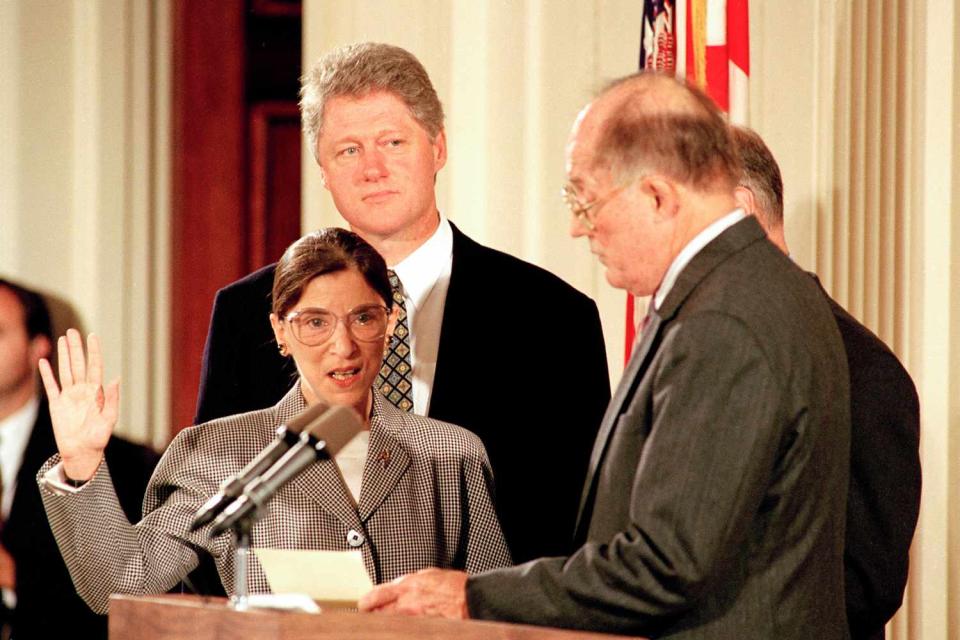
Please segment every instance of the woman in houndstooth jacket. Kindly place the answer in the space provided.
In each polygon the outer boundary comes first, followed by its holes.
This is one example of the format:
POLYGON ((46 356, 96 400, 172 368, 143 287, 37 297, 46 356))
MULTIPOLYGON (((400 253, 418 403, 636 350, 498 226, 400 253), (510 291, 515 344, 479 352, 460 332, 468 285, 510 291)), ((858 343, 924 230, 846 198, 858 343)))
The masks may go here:
MULTIPOLYGON (((93 610, 106 613, 110 593, 164 593, 197 566, 201 552, 210 553, 229 594, 233 585, 233 538, 226 533, 210 539, 208 526, 190 534, 190 524, 198 508, 273 439, 276 428, 315 402, 352 406, 365 418, 367 429, 332 459, 319 461, 277 492, 266 515, 252 528, 253 547, 305 549, 361 550, 369 577, 377 584, 426 567, 460 568, 473 573, 510 564, 510 557, 493 506, 493 478, 484 447, 477 437, 461 428, 398 410, 372 387, 397 320, 385 263, 372 247, 350 231, 333 228, 311 233, 290 246, 276 267, 271 321, 281 354, 292 356, 300 377, 292 390, 274 407, 224 418, 184 430, 170 445, 148 486, 142 521, 130 525, 119 505, 102 451, 118 417, 119 381, 102 387, 102 361, 97 336, 88 338, 89 361, 85 361, 82 339, 74 329, 59 339, 60 386, 46 360, 40 370, 47 391, 59 452, 45 464, 38 475, 47 515, 78 592, 93 610)), ((251 593, 269 592, 269 583, 255 560, 249 580, 251 593)))

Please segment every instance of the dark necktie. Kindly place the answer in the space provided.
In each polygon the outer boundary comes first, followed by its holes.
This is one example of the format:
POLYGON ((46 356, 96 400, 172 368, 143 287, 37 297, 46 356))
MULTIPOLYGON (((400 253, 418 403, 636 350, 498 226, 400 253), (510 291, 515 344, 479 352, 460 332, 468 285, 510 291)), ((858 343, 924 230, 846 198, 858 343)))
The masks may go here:
POLYGON ((385 353, 384 359, 375 384, 385 398, 402 411, 411 411, 413 406, 412 397, 412 372, 409 327, 401 282, 393 270, 388 270, 394 304, 399 308, 399 315, 392 339, 385 353))

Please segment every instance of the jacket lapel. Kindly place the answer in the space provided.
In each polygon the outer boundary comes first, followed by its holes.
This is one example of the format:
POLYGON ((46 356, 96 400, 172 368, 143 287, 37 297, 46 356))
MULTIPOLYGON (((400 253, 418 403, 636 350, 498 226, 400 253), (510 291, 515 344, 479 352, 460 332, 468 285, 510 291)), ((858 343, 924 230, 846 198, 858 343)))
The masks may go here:
POLYGON ((347 528, 360 529, 360 522, 357 511, 352 498, 343 482, 339 469, 333 459, 327 458, 313 464, 292 480, 292 485, 305 495, 315 501, 321 509, 333 515, 344 524, 347 528))
MULTIPOLYGON (((724 261, 747 246, 757 241, 765 241, 766 237, 765 233, 753 216, 748 216, 724 231, 700 250, 682 271, 658 311, 664 322, 668 322, 678 311, 688 296, 724 261)), ((772 244, 770 249, 775 250, 772 244)))
POLYGON ((453 238, 453 244, 451 270, 441 323, 437 355, 437 361, 428 415, 434 419, 449 420, 451 411, 460 401, 457 392, 461 383, 454 374, 458 363, 455 354, 458 339, 462 339, 463 333, 457 327, 463 324, 463 318, 469 314, 471 304, 469 275, 475 271, 469 267, 475 255, 475 243, 464 235, 454 224, 450 222, 453 238))
POLYGON ((363 473, 363 480, 358 509, 361 521, 366 522, 390 493, 394 490, 410 464, 409 453, 400 445, 399 432, 403 427, 405 415, 382 398, 379 393, 374 392, 369 447, 363 473))
POLYGON ((649 321, 641 335, 640 341, 634 351, 622 376, 616 392, 606 411, 596 438, 587 471, 586 480, 582 494, 575 529, 578 533, 585 524, 584 520, 584 511, 592 493, 597 473, 615 424, 621 413, 624 404, 633 392, 646 369, 649 358, 652 354, 652 347, 661 327, 661 318, 656 312, 651 311, 649 321))
MULTIPOLYGON (((291 481, 291 486, 310 498, 323 510, 334 515, 349 528, 360 528, 360 524, 355 506, 341 477, 339 469, 332 459, 326 458, 311 465, 291 481)), ((305 409, 306 405, 301 390, 301 384, 299 380, 276 407, 277 412, 275 422, 276 427, 284 423, 305 409)))
POLYGON ((682 271, 661 306, 652 316, 626 368, 613 398, 604 416, 591 456, 580 504, 575 531, 576 540, 581 540, 590 517, 590 506, 598 472, 611 436, 625 403, 631 398, 656 352, 652 347, 659 343, 658 336, 678 312, 683 303, 702 281, 722 262, 748 245, 765 238, 765 233, 753 216, 748 216, 723 232, 698 252, 682 271))

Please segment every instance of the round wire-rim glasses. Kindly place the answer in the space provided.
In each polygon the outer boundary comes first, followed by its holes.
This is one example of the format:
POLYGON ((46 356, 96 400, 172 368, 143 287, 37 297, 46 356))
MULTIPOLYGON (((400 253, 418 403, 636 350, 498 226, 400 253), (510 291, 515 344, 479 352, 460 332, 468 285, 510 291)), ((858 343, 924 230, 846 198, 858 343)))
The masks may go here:
POLYGON ((561 188, 561 195, 563 200, 578 223, 591 232, 595 230, 595 224, 596 214, 604 204, 614 197, 627 186, 626 184, 620 185, 614 188, 605 195, 597 198, 590 202, 584 204, 580 201, 575 189, 570 183, 561 188), (590 214, 591 210, 593 210, 593 215, 590 214))
POLYGON ((307 346, 318 346, 331 338, 339 322, 344 322, 348 333, 356 340, 363 342, 372 342, 382 339, 386 333, 389 311, 384 305, 365 305, 352 310, 344 317, 322 308, 306 308, 288 314, 284 319, 290 326, 294 337, 301 343, 307 346))

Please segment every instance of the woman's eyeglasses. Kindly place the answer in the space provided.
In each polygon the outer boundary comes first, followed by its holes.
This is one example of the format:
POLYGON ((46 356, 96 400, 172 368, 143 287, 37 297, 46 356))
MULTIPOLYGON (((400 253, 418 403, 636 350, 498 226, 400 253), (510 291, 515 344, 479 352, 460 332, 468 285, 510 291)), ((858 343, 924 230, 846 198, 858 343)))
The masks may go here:
POLYGON ((364 342, 372 342, 382 339, 386 333, 389 312, 385 306, 377 305, 367 305, 352 310, 344 317, 324 309, 316 308, 305 308, 289 314, 283 320, 289 324, 296 339, 306 346, 317 346, 329 340, 340 321, 344 322, 348 332, 354 339, 364 342))

